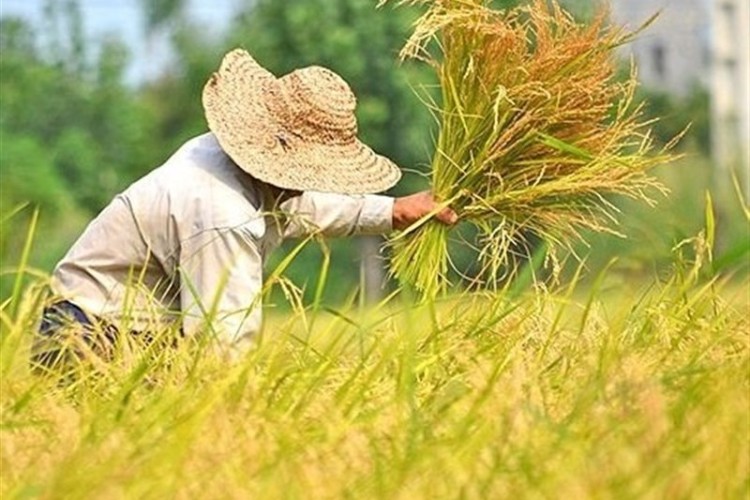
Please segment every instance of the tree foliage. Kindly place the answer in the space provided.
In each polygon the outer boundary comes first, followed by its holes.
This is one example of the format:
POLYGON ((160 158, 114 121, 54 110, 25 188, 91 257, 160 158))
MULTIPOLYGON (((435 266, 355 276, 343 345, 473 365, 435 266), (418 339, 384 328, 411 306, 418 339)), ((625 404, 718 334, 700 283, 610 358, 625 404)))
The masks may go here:
MULTIPOLYGON (((106 40, 101 46, 97 60, 90 64, 77 48, 65 53, 51 54, 37 50, 32 41, 35 37, 34 29, 19 19, 3 19, 2 54, 0 62, 2 113, 0 120, 0 130, 14 137, 31 137, 51 158, 52 165, 66 192, 83 209, 92 213, 102 208, 113 194, 127 183, 129 177, 144 171, 143 165, 149 132, 148 112, 124 84, 124 69, 128 61, 126 49, 119 40, 106 40)), ((31 198, 32 203, 41 203, 46 200, 31 198)))
MULTIPOLYGON (((0 116, 0 213, 4 217, 23 203, 42 209, 38 235, 45 243, 35 247, 34 263, 48 270, 80 231, 87 218, 96 213, 120 190, 147 169, 151 135, 149 111, 124 82, 124 70, 128 61, 127 50, 119 39, 104 40, 98 48, 96 59, 91 60, 82 46, 82 28, 75 2, 68 2, 65 9, 48 8, 45 25, 63 27, 55 30, 46 30, 41 38, 38 29, 18 17, 0 19, 0 101, 2 108, 0 116), (54 51, 46 50, 49 45, 57 47, 54 51)), ((12 262, 23 241, 24 226, 30 209, 3 223, 1 248, 3 260, 12 262)))

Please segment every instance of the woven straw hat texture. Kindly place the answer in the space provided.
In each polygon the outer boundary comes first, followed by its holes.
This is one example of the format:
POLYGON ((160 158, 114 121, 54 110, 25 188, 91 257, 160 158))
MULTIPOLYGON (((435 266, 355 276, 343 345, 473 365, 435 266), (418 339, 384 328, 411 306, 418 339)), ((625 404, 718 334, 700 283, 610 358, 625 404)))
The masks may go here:
POLYGON ((277 187, 302 191, 309 190, 350 194, 374 193, 386 190, 398 182, 401 175, 399 168, 387 158, 377 154, 357 139, 357 125, 354 113, 356 102, 355 96, 345 81, 331 70, 317 66, 303 68, 278 78, 258 64, 246 50, 236 49, 225 55, 218 71, 211 76, 203 89, 203 105, 209 127, 226 153, 244 170, 254 177, 277 187))

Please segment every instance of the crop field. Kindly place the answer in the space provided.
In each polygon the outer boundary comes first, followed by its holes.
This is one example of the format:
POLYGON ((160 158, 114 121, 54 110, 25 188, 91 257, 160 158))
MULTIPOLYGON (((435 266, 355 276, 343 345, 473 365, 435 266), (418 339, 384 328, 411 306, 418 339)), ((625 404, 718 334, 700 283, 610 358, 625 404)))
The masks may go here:
MULTIPOLYGON (((559 499, 750 500, 750 186, 739 114, 719 113, 740 81, 743 51, 723 53, 743 41, 712 2, 654 2, 654 16, 632 5, 641 25, 623 26, 597 3, 548 0, 249 0, 232 2, 231 26, 217 30, 212 20, 193 18, 190 11, 219 12, 186 2, 24 1, 0 15, 0 99, 0 500, 63 499, 559 499), (100 357, 77 330, 69 340, 84 352, 44 374, 29 363, 43 311, 51 302, 50 272, 84 227, 120 191, 166 160, 183 141, 207 130, 200 94, 223 53, 243 46, 277 77, 315 63, 340 74, 357 95, 356 138, 402 167, 403 179, 388 195, 399 197, 429 189, 431 213, 385 238, 380 262, 375 237, 328 242, 317 233, 286 244, 264 260, 264 291, 247 302, 263 302, 265 323, 247 351, 232 359, 211 336, 215 305, 203 304, 207 331, 185 338, 177 326, 158 325, 135 334, 127 320, 112 322, 121 333, 100 357), (126 3, 140 24, 137 47, 96 26, 126 3), (689 74, 673 73, 672 45, 701 55, 689 74), (654 62, 642 55, 658 56, 658 85, 640 85, 639 69, 654 62), (659 42, 625 60, 622 47, 643 36, 659 42), (460 218, 454 228, 430 220, 450 207, 460 218), (379 281, 388 281, 386 298, 366 304, 379 281), (33 4, 39 7, 38 19, 12 15, 33 4), (143 81, 131 81, 137 67, 143 67, 143 81)), ((313 119, 325 109, 354 111, 353 100, 310 87, 298 72, 291 86, 266 82, 251 92, 270 116, 293 116, 289 130, 253 122, 278 153, 315 143, 310 152, 330 151, 311 166, 290 155, 287 162, 307 177, 344 175, 333 152, 356 143, 334 142, 335 121, 313 119)), ((305 187, 290 185, 252 210, 280 227, 295 214, 275 213, 280 201, 305 187)), ((223 226, 174 231, 181 243, 214 230, 242 233, 242 248, 251 251, 246 229, 223 226)), ((186 292, 193 278, 184 267, 163 270, 186 292)), ((134 282, 156 254, 127 265, 134 282)), ((151 243, 138 224, 131 237, 150 255, 151 243)), ((97 269, 112 268, 92 250, 97 269)), ((263 191, 259 178, 239 183, 263 191)), ((194 206, 211 216, 213 204, 194 206)))
POLYGON ((492 295, 470 293, 415 306, 398 296, 370 310, 310 308, 286 315, 272 310, 264 333, 244 359, 229 365, 203 345, 185 343, 175 349, 124 343, 112 362, 84 364, 66 379, 32 375, 28 367, 28 347, 41 308, 41 287, 25 284, 2 304, 2 395, 0 473, 2 498, 456 498, 746 498, 750 492, 750 371, 748 285, 744 279, 710 278, 702 271, 710 258, 698 239, 675 252, 672 272, 645 282, 626 281, 605 270, 595 281, 578 286, 576 278, 553 290, 537 286, 512 287, 492 295))

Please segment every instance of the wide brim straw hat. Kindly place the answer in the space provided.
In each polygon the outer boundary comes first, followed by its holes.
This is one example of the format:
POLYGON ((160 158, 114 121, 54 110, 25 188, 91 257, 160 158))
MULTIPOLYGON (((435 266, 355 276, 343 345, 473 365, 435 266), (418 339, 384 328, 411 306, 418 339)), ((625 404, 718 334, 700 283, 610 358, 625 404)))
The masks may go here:
POLYGON ((222 148, 239 167, 257 179, 281 188, 302 191, 309 190, 349 194, 374 193, 386 190, 398 182, 401 175, 399 168, 387 158, 378 154, 357 139, 357 125, 355 115, 356 99, 348 84, 333 71, 317 66, 303 68, 278 78, 258 64, 249 53, 241 49, 236 49, 225 55, 218 71, 212 75, 203 90, 203 106, 208 124, 222 148))

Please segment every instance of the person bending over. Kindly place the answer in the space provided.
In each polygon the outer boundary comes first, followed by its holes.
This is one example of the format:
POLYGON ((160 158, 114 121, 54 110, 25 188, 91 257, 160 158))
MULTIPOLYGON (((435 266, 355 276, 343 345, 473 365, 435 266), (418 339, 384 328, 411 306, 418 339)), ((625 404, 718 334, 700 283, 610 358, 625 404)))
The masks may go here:
MULTIPOLYGON (((74 331, 79 340, 95 351, 112 344, 119 334, 162 330, 165 323, 181 322, 180 329, 186 337, 209 331, 227 351, 240 354, 260 327, 264 260, 283 239, 315 234, 327 237, 385 233, 404 228, 438 208, 428 191, 397 199, 375 194, 396 185, 402 174, 396 165, 358 140, 354 96, 346 82, 331 70, 317 66, 305 67, 278 78, 258 64, 245 50, 235 49, 224 56, 222 63, 204 86, 202 103, 210 132, 185 142, 166 162, 121 192, 90 224, 53 271, 51 285, 55 300, 45 310, 32 354, 32 361, 45 367, 59 361, 62 331, 74 331)), ((453 225, 458 217, 449 207, 437 212, 436 219, 453 225)))

